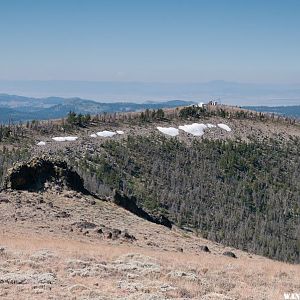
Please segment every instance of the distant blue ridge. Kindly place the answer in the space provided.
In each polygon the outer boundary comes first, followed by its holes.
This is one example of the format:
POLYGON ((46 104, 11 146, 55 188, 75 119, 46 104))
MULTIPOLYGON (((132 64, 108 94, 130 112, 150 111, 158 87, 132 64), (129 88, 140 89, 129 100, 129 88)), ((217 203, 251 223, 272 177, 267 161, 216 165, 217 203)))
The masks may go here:
POLYGON ((142 103, 126 102, 102 103, 91 100, 76 98, 71 98, 69 99, 57 97, 37 98, 0 94, 0 123, 5 124, 9 122, 15 123, 33 120, 45 120, 65 117, 71 110, 77 113, 88 114, 95 114, 121 112, 130 112, 139 111, 147 109, 172 108, 180 106, 185 106, 195 103, 191 101, 174 100, 161 102, 142 103))
POLYGON ((295 105, 297 106, 243 106, 243 108, 256 111, 258 112, 273 113, 284 116, 288 117, 297 118, 297 119, 300 118, 300 105, 295 105))

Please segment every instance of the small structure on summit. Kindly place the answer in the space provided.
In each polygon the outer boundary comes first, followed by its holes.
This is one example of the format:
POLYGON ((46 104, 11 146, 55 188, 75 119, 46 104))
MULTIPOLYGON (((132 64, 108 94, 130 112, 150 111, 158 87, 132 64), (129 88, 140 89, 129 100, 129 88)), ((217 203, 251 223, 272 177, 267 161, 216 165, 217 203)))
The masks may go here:
POLYGON ((218 104, 218 102, 213 100, 209 101, 207 105, 213 106, 217 106, 218 104))

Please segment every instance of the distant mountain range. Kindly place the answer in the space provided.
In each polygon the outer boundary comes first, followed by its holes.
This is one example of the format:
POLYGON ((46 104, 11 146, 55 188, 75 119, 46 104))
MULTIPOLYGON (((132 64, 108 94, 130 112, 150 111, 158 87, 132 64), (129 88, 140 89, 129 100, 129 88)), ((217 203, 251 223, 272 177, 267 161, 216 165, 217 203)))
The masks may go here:
MULTIPOLYGON (((38 98, 4 94, 0 94, 0 123, 15 122, 33 120, 43 120, 61 118, 66 116, 71 111, 84 114, 90 114, 120 112, 133 112, 147 109, 170 108, 195 104, 193 101, 173 100, 160 102, 151 102, 149 101, 144 103, 124 102, 119 102, 103 103, 91 100, 76 98, 50 97, 44 98, 38 98)), ((261 112, 269 112, 296 118, 300 118, 300 105, 295 105, 293 106, 243 106, 243 108, 249 109, 261 112)))
POLYGON ((273 113, 278 114, 284 116, 300 119, 300 105, 296 105, 298 106, 246 106, 242 108, 244 108, 257 111, 260 112, 273 113))
POLYGON ((133 112, 147 109, 170 108, 189 105, 195 103, 191 101, 186 101, 176 100, 161 102, 134 103, 130 102, 101 103, 95 101, 78 98, 72 98, 68 99, 59 97, 37 98, 19 96, 3 94, 0 94, 0 123, 15 122, 33 120, 45 120, 65 117, 71 110, 77 113, 90 114, 120 112, 133 112))
POLYGON ((19 95, 30 97, 43 98, 55 95, 64 98, 70 98, 79 97, 83 99, 92 99, 99 102, 111 103, 112 102, 130 102, 141 103, 149 100, 154 101, 179 99, 200 102, 206 102, 210 100, 219 98, 223 104, 234 105, 264 105, 268 106, 289 105, 300 105, 300 84, 264 84, 233 82, 218 80, 206 82, 185 83, 163 82, 129 82, 107 81, 74 81, 58 80, 50 81, 44 80, 40 81, 36 80, 31 81, 19 80, 0 80, 0 93, 19 95))

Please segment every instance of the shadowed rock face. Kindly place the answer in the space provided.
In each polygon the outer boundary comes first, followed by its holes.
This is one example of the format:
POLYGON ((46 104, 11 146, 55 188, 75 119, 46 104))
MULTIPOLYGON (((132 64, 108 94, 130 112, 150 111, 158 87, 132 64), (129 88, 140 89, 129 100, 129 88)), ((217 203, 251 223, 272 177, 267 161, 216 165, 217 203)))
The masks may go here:
POLYGON ((45 189, 45 182, 51 182, 68 187, 68 188, 85 193, 88 193, 84 187, 82 178, 74 171, 68 167, 66 162, 62 161, 52 160, 45 157, 35 158, 26 163, 15 165, 9 172, 5 181, 5 188, 9 188, 17 190, 22 190, 39 191, 45 189))
POLYGON ((129 197, 115 190, 114 193, 113 198, 113 202, 118 205, 138 216, 142 218, 151 222, 165 226, 171 229, 172 228, 172 224, 170 220, 168 220, 168 218, 163 215, 155 216, 149 214, 141 208, 137 206, 135 197, 129 197))

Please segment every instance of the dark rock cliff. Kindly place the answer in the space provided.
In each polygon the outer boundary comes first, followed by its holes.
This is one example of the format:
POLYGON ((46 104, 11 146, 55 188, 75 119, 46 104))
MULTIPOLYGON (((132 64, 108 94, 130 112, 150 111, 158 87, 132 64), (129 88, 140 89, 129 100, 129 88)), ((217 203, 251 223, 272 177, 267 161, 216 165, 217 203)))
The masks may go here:
POLYGON ((88 193, 83 184, 83 180, 76 172, 69 168, 66 162, 59 160, 52 159, 48 157, 42 156, 44 157, 38 157, 32 158, 29 162, 16 164, 13 168, 9 170, 5 180, 4 187, 7 189, 23 190, 36 191, 41 191, 45 189, 45 182, 51 182, 70 189, 84 193, 88 193))

